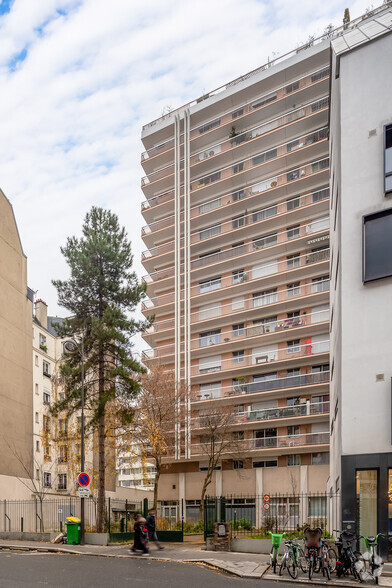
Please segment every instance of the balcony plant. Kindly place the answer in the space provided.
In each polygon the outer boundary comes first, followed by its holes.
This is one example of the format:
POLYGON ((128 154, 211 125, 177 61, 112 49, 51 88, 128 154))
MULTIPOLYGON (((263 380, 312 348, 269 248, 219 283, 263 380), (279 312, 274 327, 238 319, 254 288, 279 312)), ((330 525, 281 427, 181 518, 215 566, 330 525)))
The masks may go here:
POLYGON ((46 354, 47 352, 47 345, 45 344, 40 344, 40 349, 44 351, 46 354))

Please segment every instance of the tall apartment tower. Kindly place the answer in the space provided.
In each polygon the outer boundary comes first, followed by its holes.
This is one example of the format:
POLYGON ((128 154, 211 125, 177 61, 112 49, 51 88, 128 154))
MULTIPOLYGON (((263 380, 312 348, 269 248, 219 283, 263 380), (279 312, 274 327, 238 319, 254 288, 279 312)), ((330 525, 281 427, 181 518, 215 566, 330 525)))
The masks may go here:
POLYGON ((214 407, 233 406, 232 433, 241 454, 241 460, 223 454, 208 491, 212 494, 283 492, 291 493, 325 491, 329 468, 329 175, 328 121, 330 42, 326 40, 298 51, 273 64, 268 64, 144 126, 142 134, 144 179, 142 213, 146 223, 141 232, 147 250, 142 254, 148 297, 142 308, 146 315, 155 314, 155 324, 143 337, 151 348, 143 353, 143 362, 159 361, 163 370, 173 370, 190 388, 190 398, 185 400, 185 418, 177 425, 175 443, 160 481, 159 496, 171 505, 185 498, 189 507, 200 499, 206 458, 203 454, 203 417, 214 407))

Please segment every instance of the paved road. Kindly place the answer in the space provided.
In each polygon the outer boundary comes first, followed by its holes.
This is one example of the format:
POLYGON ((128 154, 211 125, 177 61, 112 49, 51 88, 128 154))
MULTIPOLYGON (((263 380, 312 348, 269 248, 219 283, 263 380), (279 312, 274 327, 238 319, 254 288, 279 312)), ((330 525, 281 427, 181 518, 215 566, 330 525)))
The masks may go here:
MULTIPOLYGON (((55 554, 27 552, 0 552, 0 588, 52 587, 61 588, 73 588, 77 586, 90 587, 119 588, 123 586, 159 586, 159 588, 174 588, 178 587, 195 588, 218 588, 250 586, 261 580, 248 580, 232 577, 199 565, 168 562, 149 561, 147 557, 141 560, 106 558, 77 555, 55 554)), ((262 582, 265 588, 274 588, 277 584, 268 582, 262 582)), ((279 588, 292 588, 292 584, 279 583, 279 588)))

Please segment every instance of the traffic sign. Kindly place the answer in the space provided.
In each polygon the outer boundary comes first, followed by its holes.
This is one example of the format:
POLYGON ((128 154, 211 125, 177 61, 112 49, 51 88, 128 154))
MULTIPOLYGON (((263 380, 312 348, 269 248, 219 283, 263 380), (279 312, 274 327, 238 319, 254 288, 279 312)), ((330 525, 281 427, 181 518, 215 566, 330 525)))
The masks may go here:
POLYGON ((263 499, 265 503, 268 503, 270 500, 270 495, 268 494, 264 494, 263 499))
POLYGON ((88 474, 83 472, 78 475, 78 481, 79 485, 83 487, 87 487, 90 483, 90 478, 88 474))
POLYGON ((263 506, 264 510, 269 510, 270 508, 270 503, 268 502, 264 502, 263 506))
POLYGON ((89 498, 90 493, 88 488, 80 487, 78 489, 78 494, 79 498, 89 498))

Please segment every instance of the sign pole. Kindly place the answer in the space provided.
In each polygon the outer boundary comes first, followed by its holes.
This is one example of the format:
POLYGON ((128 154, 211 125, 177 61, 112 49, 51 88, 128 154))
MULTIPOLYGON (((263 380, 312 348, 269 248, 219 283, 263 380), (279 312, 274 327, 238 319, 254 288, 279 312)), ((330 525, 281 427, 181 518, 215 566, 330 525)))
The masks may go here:
MULTIPOLYGON (((81 404, 81 471, 84 472, 85 466, 85 459, 84 436, 84 342, 82 334, 81 343, 81 404)), ((81 497, 81 537, 80 544, 85 546, 85 512, 84 497, 81 497)))

